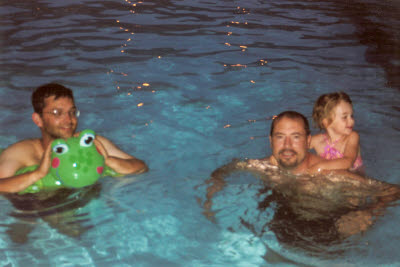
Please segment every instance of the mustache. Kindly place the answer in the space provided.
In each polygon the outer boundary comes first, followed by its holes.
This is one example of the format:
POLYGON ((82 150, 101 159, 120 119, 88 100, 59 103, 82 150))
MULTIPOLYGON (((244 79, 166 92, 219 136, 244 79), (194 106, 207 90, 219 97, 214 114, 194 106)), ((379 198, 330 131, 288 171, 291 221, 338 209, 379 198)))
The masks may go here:
POLYGON ((279 151, 279 155, 280 154, 287 152, 290 152, 294 154, 297 154, 297 152, 291 149, 283 149, 279 151))

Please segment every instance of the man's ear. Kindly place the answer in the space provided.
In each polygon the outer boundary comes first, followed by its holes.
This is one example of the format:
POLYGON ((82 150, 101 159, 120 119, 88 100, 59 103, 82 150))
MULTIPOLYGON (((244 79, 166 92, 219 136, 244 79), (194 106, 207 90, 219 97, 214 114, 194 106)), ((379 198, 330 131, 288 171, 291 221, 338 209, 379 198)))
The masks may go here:
POLYGON ((38 113, 34 112, 32 115, 32 119, 35 124, 40 128, 43 126, 43 121, 41 117, 38 113))
POLYGON ((272 138, 270 134, 269 137, 270 147, 272 147, 272 138))
POLYGON ((307 145, 308 149, 310 149, 311 141, 312 137, 310 133, 307 137, 307 145))

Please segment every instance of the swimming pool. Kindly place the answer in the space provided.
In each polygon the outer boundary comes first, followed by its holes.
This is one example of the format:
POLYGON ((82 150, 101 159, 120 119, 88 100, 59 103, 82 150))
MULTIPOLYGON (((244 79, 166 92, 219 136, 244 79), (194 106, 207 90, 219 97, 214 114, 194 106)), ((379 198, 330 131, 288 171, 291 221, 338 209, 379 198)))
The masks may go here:
POLYGON ((271 214, 255 209, 260 182, 250 176, 241 177, 217 196, 217 222, 209 222, 202 213, 201 201, 205 198, 206 180, 214 169, 234 158, 260 158, 270 153, 267 137, 271 117, 286 109, 294 109, 310 117, 313 103, 321 93, 343 90, 350 94, 354 103, 356 127, 360 134, 363 157, 370 176, 392 183, 398 183, 400 152, 399 131, 400 102, 399 93, 398 7, 392 2, 366 1, 246 1, 98 1, 82 0, 66 1, 1 1, 1 31, 0 148, 22 139, 40 135, 31 120, 30 92, 33 87, 52 81, 58 82, 74 89, 77 104, 81 112, 79 129, 90 128, 112 140, 126 151, 146 161, 151 169, 148 173, 123 180, 108 179, 101 181, 101 191, 79 208, 70 219, 90 228, 78 238, 69 237, 43 221, 21 222, 11 215, 13 208, 7 200, 0 198, 0 266, 267 266, 326 265, 354 266, 399 265, 400 259, 397 249, 400 245, 400 235, 396 230, 400 209, 394 206, 364 235, 352 238, 344 244, 318 248, 312 253, 280 244, 272 232, 261 228, 271 214), (27 242, 21 244, 10 241, 10 232, 17 231, 32 226, 27 242))

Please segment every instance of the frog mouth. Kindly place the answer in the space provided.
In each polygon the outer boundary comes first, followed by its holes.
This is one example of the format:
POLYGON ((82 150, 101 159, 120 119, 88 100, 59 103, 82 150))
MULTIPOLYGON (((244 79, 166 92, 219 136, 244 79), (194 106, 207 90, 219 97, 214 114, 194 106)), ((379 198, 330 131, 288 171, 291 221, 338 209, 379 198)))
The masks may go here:
POLYGON ((59 170, 57 167, 56 172, 56 177, 59 179, 55 182, 58 184, 62 184, 62 180, 60 174, 59 175, 59 170))
MULTIPOLYGON (((61 185, 65 183, 63 181, 63 177, 61 177, 60 173, 60 169, 58 168, 56 168, 56 172, 55 175, 57 179, 56 183, 57 185, 61 185)), ((103 166, 99 166, 96 168, 96 172, 101 176, 102 175, 104 171, 104 167, 103 166)), ((89 181, 92 179, 86 179, 89 181)), ((68 187, 70 186, 64 185, 68 187)), ((87 184, 89 185, 92 183, 87 184)), ((75 180, 77 179, 76 177, 75 180)), ((93 178, 92 181, 93 183, 93 178)), ((68 183, 70 183, 69 181, 68 183)), ((74 187, 73 185, 72 187, 74 187)), ((82 176, 81 177, 82 179, 82 176)))
POLYGON ((58 179, 56 183, 60 185, 63 184, 64 184, 63 179, 60 174, 59 171, 58 167, 56 170, 56 176, 58 179))

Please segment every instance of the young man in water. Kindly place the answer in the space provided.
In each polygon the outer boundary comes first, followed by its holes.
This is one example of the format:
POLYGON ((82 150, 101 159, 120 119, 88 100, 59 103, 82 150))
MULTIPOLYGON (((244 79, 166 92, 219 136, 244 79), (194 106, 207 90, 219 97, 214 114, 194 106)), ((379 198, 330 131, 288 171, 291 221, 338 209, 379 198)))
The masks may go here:
MULTIPOLYGON (((40 128, 42 136, 41 138, 23 140, 12 145, 3 151, 0 155, 0 192, 14 193, 23 190, 46 175, 49 171, 51 150, 51 142, 59 137, 65 139, 74 136, 78 122, 79 112, 75 105, 72 91, 64 86, 53 83, 38 87, 32 94, 32 103, 34 110, 32 117, 33 122, 40 128), (34 165, 40 165, 36 170, 15 176, 16 171, 24 167, 34 165)), ((147 167, 144 162, 128 154, 121 150, 108 139, 97 135, 94 143, 105 159, 105 164, 117 172, 123 174, 137 174, 147 171, 147 167)))
POLYGON ((366 230, 372 223, 372 216, 387 203, 400 198, 400 187, 369 179, 344 170, 327 171, 316 169, 315 165, 326 160, 308 151, 311 138, 308 121, 302 114, 292 111, 284 111, 273 120, 269 138, 272 151, 272 156, 259 160, 236 161, 221 167, 213 172, 209 181, 212 185, 207 188, 207 198, 204 205, 206 215, 212 215, 211 208, 213 195, 225 186, 224 176, 235 170, 245 170, 263 174, 266 181, 273 189, 282 195, 291 196, 294 198, 286 198, 288 208, 300 217, 308 217, 304 220, 321 217, 319 213, 325 212, 330 204, 334 203, 336 205, 331 212, 344 212, 335 221, 335 226, 340 234, 345 237, 366 230), (315 202, 310 206, 310 200, 315 202), (326 176, 321 175, 326 172, 326 176), (370 200, 372 203, 365 202, 370 200), (314 174, 322 174, 317 176, 314 174))

